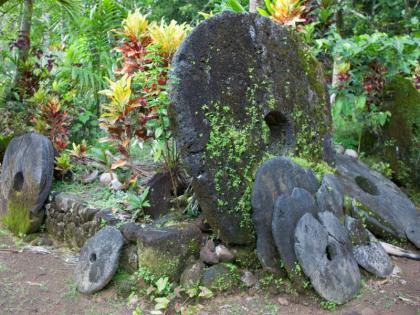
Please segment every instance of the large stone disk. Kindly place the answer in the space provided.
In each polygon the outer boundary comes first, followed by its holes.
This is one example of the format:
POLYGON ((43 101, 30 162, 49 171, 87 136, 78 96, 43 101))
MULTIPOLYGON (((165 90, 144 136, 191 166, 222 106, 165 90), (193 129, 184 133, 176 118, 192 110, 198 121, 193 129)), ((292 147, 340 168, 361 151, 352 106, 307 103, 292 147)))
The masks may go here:
POLYGON ((81 250, 79 260, 75 270, 75 277, 78 287, 79 292, 87 294, 95 293, 105 287, 110 281, 118 268, 121 251, 124 244, 124 240, 120 231, 116 227, 107 226, 99 231, 91 238, 87 241, 81 250))
POLYGON ((201 207, 208 221, 220 238, 228 243, 245 244, 253 241, 250 200, 250 194, 254 173, 269 151, 276 156, 295 149, 301 152, 310 152, 311 157, 316 160, 324 158, 331 160, 330 128, 331 122, 328 97, 321 67, 301 46, 296 36, 283 27, 258 14, 223 12, 198 25, 181 45, 173 59, 170 117, 172 128, 186 166, 193 179, 193 187, 201 207))
POLYGON ((50 192, 52 182, 54 166, 54 149, 49 139, 42 135, 35 133, 30 133, 13 139, 8 146, 3 161, 1 177, 0 206, 0 213, 4 221, 6 216, 15 216, 15 219, 25 217, 29 212, 29 218, 30 222, 24 231, 18 232, 27 233, 34 232, 41 226, 44 215, 43 205, 50 192))
POLYGON ((369 169, 365 164, 358 160, 347 156, 338 154, 337 157, 337 176, 343 186, 345 194, 356 200, 356 204, 353 207, 354 213, 364 220, 369 230, 378 237, 395 237, 410 240, 416 247, 420 248, 420 214, 413 203, 394 183, 377 172, 369 169))
MULTIPOLYGON (((270 271, 275 272, 279 271, 280 261, 275 242, 273 238, 272 226, 276 225, 274 232, 274 238, 282 227, 278 225, 277 219, 273 222, 273 212, 276 200, 284 194, 289 196, 296 187, 307 190, 311 194, 315 193, 319 187, 319 183, 311 170, 303 168, 289 159, 284 157, 277 157, 264 162, 258 169, 252 191, 252 196, 253 222, 256 230, 257 238, 257 253, 261 263, 264 268, 270 271)), ((300 216, 290 228, 294 228, 300 216)), ((311 205, 305 208, 313 208, 311 205)))
POLYGON ((304 214, 309 213, 316 215, 319 211, 314 199, 310 193, 304 189, 300 188, 294 188, 292 194, 282 194, 276 201, 273 212, 272 231, 273 238, 279 253, 290 278, 297 281, 302 279, 295 270, 298 262, 295 253, 294 243, 295 245, 294 234, 295 228, 300 219, 304 214))
POLYGON ((356 261, 353 256, 349 242, 344 228, 333 214, 329 212, 323 212, 319 214, 319 221, 309 213, 305 214, 299 221, 295 230, 295 252, 298 260, 305 274, 309 277, 314 288, 321 296, 327 300, 333 301, 341 304, 352 298, 357 292, 360 286, 360 272, 356 261))

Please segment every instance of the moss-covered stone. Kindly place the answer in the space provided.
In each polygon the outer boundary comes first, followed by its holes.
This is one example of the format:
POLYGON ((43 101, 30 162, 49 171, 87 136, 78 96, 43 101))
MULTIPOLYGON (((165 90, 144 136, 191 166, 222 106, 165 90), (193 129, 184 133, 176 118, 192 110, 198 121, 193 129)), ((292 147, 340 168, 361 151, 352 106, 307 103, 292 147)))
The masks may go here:
POLYGON ((233 251, 235 257, 234 261, 237 266, 238 264, 238 267, 243 268, 254 270, 261 268, 261 265, 257 255, 256 249, 252 246, 235 246, 237 247, 232 247, 232 251, 233 251))
POLYGON ((401 185, 406 186, 415 185, 420 189, 420 93, 413 85, 411 81, 400 76, 396 76, 386 84, 385 88, 383 108, 380 109, 390 111, 391 115, 389 120, 382 129, 379 135, 375 135, 367 133, 363 136, 362 150, 376 156, 385 162, 389 163, 394 173, 394 177, 401 185))
POLYGON ((138 233, 137 243, 139 268, 147 270, 154 276, 158 278, 167 276, 173 281, 179 281, 180 275, 189 262, 188 260, 191 256, 198 257, 199 249, 201 238, 201 233, 197 227, 189 224, 179 224, 181 225, 162 228, 158 228, 148 227, 138 233))
POLYGON ((255 239, 251 219, 250 195, 256 170, 270 155, 280 155, 292 153, 313 161, 319 161, 326 157, 332 161, 330 105, 321 66, 302 44, 293 32, 260 15, 224 12, 201 23, 182 44, 173 60, 173 73, 170 114, 172 127, 189 173, 193 178, 193 187, 206 218, 218 236, 227 243, 242 245, 253 243, 255 239))
POLYGON ((236 266, 231 264, 219 264, 208 268, 204 271, 201 282, 202 286, 206 287, 214 292, 223 292, 231 290, 239 286, 240 280, 240 273, 236 266))
POLYGON ((4 157, 0 181, 1 181, 0 192, 0 215, 5 216, 6 224, 15 230, 21 233, 32 233, 37 231, 40 227, 44 218, 44 211, 43 206, 47 198, 51 188, 54 164, 54 149, 49 139, 39 134, 31 133, 19 137, 15 137, 9 144, 4 157))

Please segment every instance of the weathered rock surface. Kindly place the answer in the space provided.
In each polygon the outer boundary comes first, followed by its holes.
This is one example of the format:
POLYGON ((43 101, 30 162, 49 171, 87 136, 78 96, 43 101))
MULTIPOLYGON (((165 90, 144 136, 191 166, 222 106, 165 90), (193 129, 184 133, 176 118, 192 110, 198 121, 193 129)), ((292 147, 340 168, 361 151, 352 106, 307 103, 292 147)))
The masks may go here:
POLYGON ((138 259, 137 246, 133 244, 129 243, 124 246, 122 252, 121 251, 120 263, 120 267, 129 273, 134 273, 139 270, 138 269, 138 259))
POLYGON ((266 269, 274 272, 278 271, 280 266, 279 257, 272 234, 272 217, 274 204, 278 197, 284 194, 290 194, 295 187, 299 187, 304 189, 313 194, 318 190, 319 184, 315 176, 312 171, 301 167, 289 159, 284 157, 277 157, 267 161, 258 169, 252 192, 252 196, 253 220, 257 235, 257 252, 261 262, 262 266, 266 269))
POLYGON ((82 178, 82 183, 87 184, 94 182, 98 177, 99 175, 99 171, 97 170, 93 170, 95 171, 85 174, 82 178))
POLYGON ((105 186, 109 186, 111 183, 113 179, 116 175, 109 173, 102 173, 99 178, 99 181, 101 185, 105 186))
POLYGON ((316 200, 320 211, 326 211, 333 212, 336 216, 340 218, 344 216, 343 209, 344 198, 343 189, 340 183, 334 174, 325 174, 322 180, 321 186, 316 194, 316 200))
POLYGON ((215 248, 214 244, 212 240, 210 240, 206 242, 206 243, 200 250, 200 260, 205 263, 211 265, 217 264, 219 263, 219 259, 217 255, 216 256, 215 248))
POLYGON ((100 228, 101 222, 96 217, 102 210, 88 206, 85 202, 81 201, 75 194, 65 193, 60 193, 53 196, 52 201, 46 205, 46 219, 45 224, 47 232, 56 239, 67 244, 71 248, 79 249, 85 244, 86 240, 93 236, 100 228))
POLYGON ((158 277, 168 276, 173 281, 179 281, 181 274, 185 268, 189 257, 198 258, 201 240, 201 231, 195 225, 189 224, 178 224, 180 225, 160 228, 150 227, 146 227, 136 233, 137 237, 138 255, 139 267, 144 268, 151 272, 158 277))
POLYGON ((245 271, 242 276, 241 278, 241 282, 247 287, 249 288, 254 286, 258 281, 258 280, 254 275, 253 273, 249 271, 245 271))
POLYGON ((42 135, 35 133, 31 133, 18 137, 14 138, 9 144, 5 153, 2 165, 1 179, 0 204, 0 216, 4 218, 5 216, 24 217, 29 216, 29 222, 24 227, 25 231, 17 231, 23 233, 27 233, 36 232, 41 225, 44 218, 44 211, 42 208, 50 192, 53 177, 54 163, 54 149, 49 139, 42 135))
POLYGON ((389 256, 385 250, 375 237, 370 232, 365 229, 359 220, 347 216, 345 220, 345 226, 349 233, 351 239, 353 250, 353 255, 360 266, 369 272, 379 277, 387 277, 392 273, 394 266, 389 256))
POLYGON ((360 274, 357 263, 354 258, 349 244, 346 238, 346 233, 336 217, 331 212, 323 212, 319 214, 320 222, 309 213, 305 214, 300 220, 295 231, 295 250, 297 258, 304 272, 310 279, 315 290, 325 299, 339 303, 344 303, 353 297, 357 292, 360 286, 360 274))
POLYGON ((239 284, 240 278, 240 273, 236 270, 231 270, 227 265, 223 264, 219 264, 210 267, 205 270, 202 276, 201 282, 202 286, 206 287, 213 291, 217 291, 220 292, 228 290, 235 287, 239 284))
POLYGON ((215 253, 220 262, 229 262, 233 260, 234 260, 235 256, 234 255, 226 246, 222 245, 217 245, 215 248, 215 253))
POLYGON ((170 201, 172 194, 173 187, 170 174, 169 172, 155 174, 149 181, 146 185, 150 188, 148 198, 150 205, 151 206, 144 209, 145 213, 149 215, 155 219, 159 217, 168 213, 170 209, 170 201))
POLYGON ((180 285, 184 288, 188 289, 190 288, 197 287, 200 283, 204 268, 204 264, 201 262, 196 262, 185 269, 181 275, 180 280, 180 285))
POLYGON ((79 292, 86 294, 92 294, 104 288, 110 281, 118 268, 119 258, 124 242, 122 235, 119 230, 113 227, 105 227, 98 232, 86 242, 81 251, 78 263, 75 270, 75 277, 78 287, 79 292))
POLYGON ((318 209, 314 199, 310 193, 304 189, 300 188, 294 188, 291 194, 283 194, 275 201, 272 224, 272 232, 273 238, 281 258, 287 271, 292 279, 297 278, 296 267, 298 262, 295 253, 295 243, 294 234, 296 226, 300 219, 304 214, 309 213, 315 216, 319 210, 318 209))
POLYGON ((254 171, 262 162, 268 151, 278 156, 294 148, 309 150, 314 159, 333 159, 330 132, 331 122, 328 96, 320 65, 303 49, 296 36, 271 20, 258 14, 223 12, 205 21, 195 28, 181 45, 173 59, 173 86, 170 94, 171 104, 169 113, 172 127, 184 161, 193 180, 192 184, 200 205, 213 230, 225 243, 246 244, 254 242, 249 204, 250 180, 254 171))
POLYGON ((368 229, 376 235, 380 237, 388 237, 390 236, 410 240, 420 249, 420 227, 420 216, 415 206, 405 194, 392 182, 377 172, 371 170, 363 163, 358 160, 342 155, 337 155, 337 176, 343 187, 345 194, 356 200, 356 204, 353 208, 354 214, 364 219, 368 229))

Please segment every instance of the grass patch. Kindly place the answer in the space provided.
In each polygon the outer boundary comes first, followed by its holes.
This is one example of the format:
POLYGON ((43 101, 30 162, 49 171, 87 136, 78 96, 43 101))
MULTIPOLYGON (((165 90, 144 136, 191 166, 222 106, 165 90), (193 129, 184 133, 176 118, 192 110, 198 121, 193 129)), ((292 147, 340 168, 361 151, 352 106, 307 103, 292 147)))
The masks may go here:
POLYGON ((8 270, 8 267, 4 264, 0 262, 0 273, 5 272, 8 270))
POLYGON ((67 289, 65 293, 64 292, 64 297, 66 298, 75 299, 78 295, 77 287, 77 283, 72 279, 68 279, 66 282, 67 289))
POLYGON ((104 187, 97 183, 86 184, 82 184, 75 182, 57 181, 54 182, 52 190, 58 192, 72 193, 76 194, 81 197, 81 199, 87 200, 90 206, 101 208, 109 208, 121 210, 125 210, 125 206, 123 202, 126 198, 127 193, 123 191, 113 191, 107 187, 104 187))
POLYGON ((30 226, 30 215, 29 210, 25 206, 9 202, 8 207, 8 213, 1 219, 5 227, 10 230, 13 234, 18 235, 26 234, 30 226))

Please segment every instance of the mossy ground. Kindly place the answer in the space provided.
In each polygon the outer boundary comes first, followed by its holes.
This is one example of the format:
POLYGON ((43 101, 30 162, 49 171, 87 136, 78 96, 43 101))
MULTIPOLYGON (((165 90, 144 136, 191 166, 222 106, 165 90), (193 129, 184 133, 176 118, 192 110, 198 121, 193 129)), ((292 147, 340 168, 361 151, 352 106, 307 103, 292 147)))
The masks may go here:
POLYGON ((28 207, 9 201, 8 204, 8 213, 1 218, 1 220, 5 227, 10 230, 13 234, 18 235, 22 235, 27 233, 30 227, 31 222, 30 219, 30 213, 28 207))

